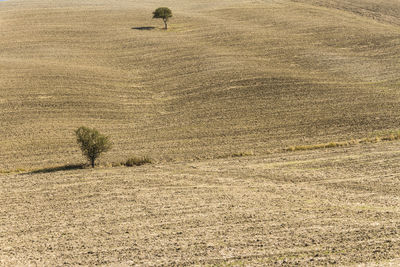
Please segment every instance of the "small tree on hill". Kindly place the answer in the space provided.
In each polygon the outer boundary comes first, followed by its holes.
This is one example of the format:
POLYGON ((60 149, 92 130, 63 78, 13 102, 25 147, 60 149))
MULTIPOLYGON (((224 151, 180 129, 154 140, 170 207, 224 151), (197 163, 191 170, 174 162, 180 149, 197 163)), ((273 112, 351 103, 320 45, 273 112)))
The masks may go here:
POLYGON ((163 19, 165 25, 165 29, 167 29, 168 28, 167 23, 170 17, 171 19, 172 15, 172 11, 169 8, 165 7, 159 7, 161 8, 157 8, 153 13, 153 18, 159 18, 163 19))
POLYGON ((78 128, 75 132, 77 138, 77 142, 81 149, 84 156, 89 160, 92 167, 95 168, 95 161, 102 153, 111 150, 112 144, 108 136, 103 135, 99 133, 96 129, 93 129, 82 126, 82 127, 78 128))

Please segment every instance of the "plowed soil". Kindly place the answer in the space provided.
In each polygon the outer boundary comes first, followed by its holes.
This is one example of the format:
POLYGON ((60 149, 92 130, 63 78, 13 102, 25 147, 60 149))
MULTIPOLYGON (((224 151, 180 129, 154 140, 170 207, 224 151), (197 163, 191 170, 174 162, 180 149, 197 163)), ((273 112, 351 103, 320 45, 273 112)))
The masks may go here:
POLYGON ((112 137, 116 147, 103 161, 122 160, 132 154, 147 155, 162 161, 217 157, 226 154, 250 151, 263 155, 271 149, 292 145, 345 140, 362 137, 372 132, 397 129, 399 124, 400 16, 398 1, 328 1, 280 1, 214 0, 192 1, 185 0, 151 1, 122 0, 118 1, 69 0, 64 2, 47 0, 12 0, 0 2, 0 152, 0 169, 6 170, 45 167, 82 161, 72 132, 81 125, 95 127, 112 137), (163 22, 152 19, 152 11, 159 6, 170 6, 174 15, 168 31, 162 30, 163 22))
POLYGON ((289 146, 348 141, 399 129, 400 109, 400 3, 396 0, 198 0, 95 0, 9 0, 0 2, 0 266, 59 266, 63 265, 144 266, 182 265, 251 266, 396 266, 400 265, 400 156, 399 141, 351 145, 347 147, 295 152, 283 151, 289 146), (96 169, 72 167, 85 161, 75 141, 74 130, 83 125, 96 128, 110 136, 114 144, 113 149, 102 157, 96 169), (154 164, 132 168, 111 166, 133 155, 152 157, 154 164), (153 10, 160 6, 169 6, 173 12, 168 31, 162 30, 163 22, 151 19, 153 10))
POLYGON ((150 165, 134 168, 114 168, 77 170, 31 174, 27 173, 0 176, 0 227, 0 264, 25 266, 29 264, 42 266, 77 265, 98 265, 111 266, 153 265, 294 266, 356 265, 364 262, 371 266, 396 266, 400 257, 400 151, 398 142, 354 147, 346 150, 340 148, 308 152, 278 153, 263 157, 249 157, 150 165))

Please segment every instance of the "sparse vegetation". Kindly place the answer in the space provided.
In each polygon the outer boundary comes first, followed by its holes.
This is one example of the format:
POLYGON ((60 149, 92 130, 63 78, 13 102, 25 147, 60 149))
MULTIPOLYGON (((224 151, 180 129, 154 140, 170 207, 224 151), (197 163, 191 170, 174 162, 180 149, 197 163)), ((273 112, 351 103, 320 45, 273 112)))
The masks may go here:
POLYGON ((153 13, 153 18, 160 19, 162 19, 164 23, 165 29, 168 29, 168 27, 167 23, 172 16, 172 12, 169 8, 165 7, 159 7, 161 8, 157 8, 153 13))
POLYGON ((0 174, 5 174, 16 173, 20 173, 28 171, 22 168, 15 168, 17 169, 9 170, 0 170, 0 174))
POLYGON ((319 144, 309 145, 303 145, 291 146, 283 150, 289 151, 293 151, 310 150, 328 148, 341 147, 353 145, 357 144, 376 143, 380 142, 389 141, 400 140, 400 131, 394 131, 390 133, 373 137, 368 137, 359 139, 355 139, 348 141, 332 142, 319 144))
POLYGON ((89 160, 92 167, 94 168, 96 159, 103 153, 108 151, 112 148, 112 144, 109 137, 99 133, 98 130, 82 126, 82 127, 78 128, 75 132, 77 138, 77 142, 81 149, 84 156, 89 160))
POLYGON ((149 157, 145 156, 141 157, 132 157, 126 160, 126 162, 124 162, 124 165, 128 167, 139 166, 146 164, 151 164, 152 162, 152 161, 149 157))

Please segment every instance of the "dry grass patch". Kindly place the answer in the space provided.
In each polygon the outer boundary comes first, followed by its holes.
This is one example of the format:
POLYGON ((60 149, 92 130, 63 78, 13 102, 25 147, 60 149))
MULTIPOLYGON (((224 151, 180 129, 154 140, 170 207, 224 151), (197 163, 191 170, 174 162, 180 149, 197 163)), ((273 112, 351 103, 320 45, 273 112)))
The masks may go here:
POLYGON ((327 148, 342 147, 349 146, 357 144, 378 143, 381 142, 399 140, 400 138, 400 131, 392 131, 388 134, 378 135, 374 137, 369 137, 347 141, 332 142, 320 144, 310 145, 303 145, 291 146, 287 148, 283 149, 286 151, 293 151, 310 150, 327 148))

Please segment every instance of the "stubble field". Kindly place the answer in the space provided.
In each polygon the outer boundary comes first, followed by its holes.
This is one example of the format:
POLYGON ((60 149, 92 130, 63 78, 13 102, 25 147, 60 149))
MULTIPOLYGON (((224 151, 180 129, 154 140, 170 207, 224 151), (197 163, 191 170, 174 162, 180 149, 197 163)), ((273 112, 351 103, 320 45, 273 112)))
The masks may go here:
POLYGON ((361 144, 329 149, 289 152, 283 149, 292 146, 345 141, 383 134, 399 129, 400 107, 400 6, 397 1, 241 0, 92 1, 8 0, 0 3, 0 265, 10 266, 109 265, 287 265, 340 265, 395 266, 400 264, 400 182, 400 153, 398 141, 361 144), (94 127, 111 136, 115 148, 102 158, 100 168, 63 170, 64 165, 84 162, 72 132, 81 125, 94 127), (154 164, 136 168, 110 167, 132 155, 147 155, 154 159, 154 164), (151 20, 151 12, 158 6, 169 6, 174 14, 168 31, 162 30, 162 21, 151 20))

